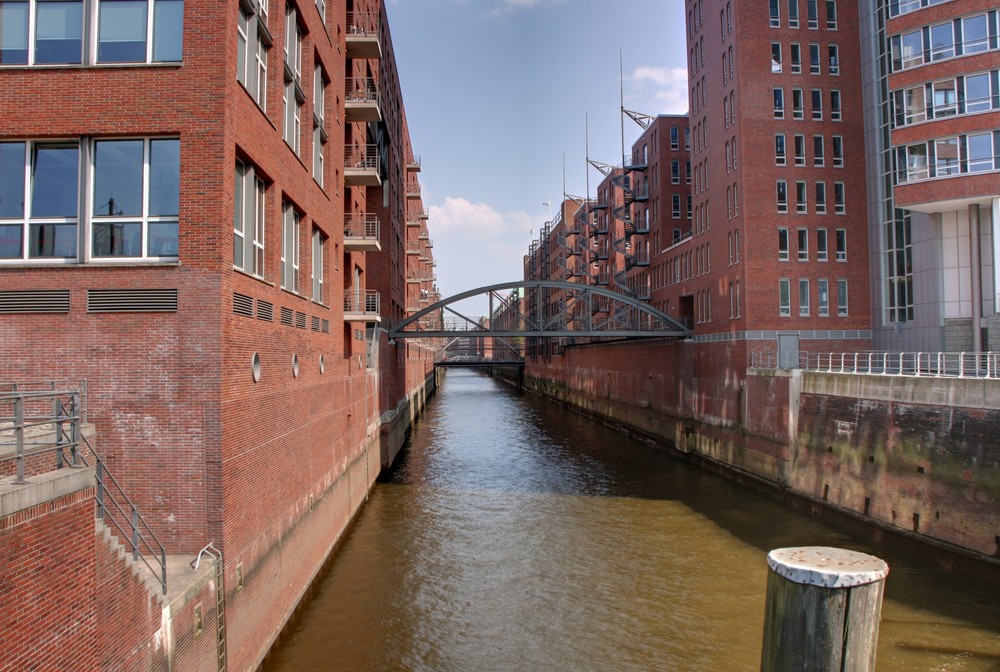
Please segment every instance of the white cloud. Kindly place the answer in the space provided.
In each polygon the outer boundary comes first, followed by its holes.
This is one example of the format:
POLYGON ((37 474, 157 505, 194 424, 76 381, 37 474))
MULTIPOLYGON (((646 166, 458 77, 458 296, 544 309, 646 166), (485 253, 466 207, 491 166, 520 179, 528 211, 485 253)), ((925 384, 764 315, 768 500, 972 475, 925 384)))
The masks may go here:
POLYGON ((533 218, 525 212, 511 212, 501 213, 484 203, 474 203, 462 197, 446 197, 441 206, 430 206, 430 229, 434 232, 445 233, 463 238, 476 239, 493 238, 528 234, 532 225, 533 218))
POLYGON ((570 0, 498 0, 498 4, 491 10, 490 15, 496 15, 505 14, 546 4, 563 4, 570 0))
POLYGON ((671 114, 685 114, 688 109, 688 78, 686 69, 679 67, 672 68, 641 66, 634 69, 629 79, 635 83, 636 94, 632 95, 647 101, 658 109, 653 112, 671 114))

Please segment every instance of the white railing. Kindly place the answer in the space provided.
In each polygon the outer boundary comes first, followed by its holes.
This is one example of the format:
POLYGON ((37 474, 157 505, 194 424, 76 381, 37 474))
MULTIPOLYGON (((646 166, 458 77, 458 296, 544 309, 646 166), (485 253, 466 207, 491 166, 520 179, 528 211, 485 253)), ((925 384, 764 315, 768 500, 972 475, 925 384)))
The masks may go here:
POLYGON ((860 374, 894 376, 1000 379, 1000 352, 866 352, 816 353, 800 352, 751 352, 751 368, 775 368, 800 369, 828 373, 860 374))

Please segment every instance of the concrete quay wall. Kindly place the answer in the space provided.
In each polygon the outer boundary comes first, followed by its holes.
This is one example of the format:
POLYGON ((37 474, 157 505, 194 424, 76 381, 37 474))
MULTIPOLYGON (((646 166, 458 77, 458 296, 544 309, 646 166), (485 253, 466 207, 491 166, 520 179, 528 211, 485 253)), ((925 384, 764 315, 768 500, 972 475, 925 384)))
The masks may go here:
POLYGON ((698 367, 697 344, 679 343, 668 345, 625 345, 565 349, 564 354, 527 361, 524 387, 733 477, 760 485, 785 500, 879 538, 890 532, 894 539, 941 563, 1000 581, 1000 451, 994 437, 1000 435, 1000 385, 990 381, 825 374, 795 370, 746 369, 726 373, 715 358, 711 369, 698 367), (714 374, 697 376, 708 369, 714 374))

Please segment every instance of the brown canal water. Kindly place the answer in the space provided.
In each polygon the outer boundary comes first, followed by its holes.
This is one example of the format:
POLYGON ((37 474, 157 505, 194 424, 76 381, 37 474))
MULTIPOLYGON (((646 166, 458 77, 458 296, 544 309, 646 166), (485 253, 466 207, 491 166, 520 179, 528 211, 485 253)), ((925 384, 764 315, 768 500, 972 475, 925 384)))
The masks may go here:
POLYGON ((1000 589, 956 576, 786 508, 758 492, 704 471, 561 407, 514 391, 488 377, 453 369, 419 421, 397 467, 381 481, 262 668, 267 672, 360 671, 749 671, 759 671, 768 550, 786 546, 823 545, 862 550, 890 563, 878 648, 878 671, 1000 671, 1000 589))

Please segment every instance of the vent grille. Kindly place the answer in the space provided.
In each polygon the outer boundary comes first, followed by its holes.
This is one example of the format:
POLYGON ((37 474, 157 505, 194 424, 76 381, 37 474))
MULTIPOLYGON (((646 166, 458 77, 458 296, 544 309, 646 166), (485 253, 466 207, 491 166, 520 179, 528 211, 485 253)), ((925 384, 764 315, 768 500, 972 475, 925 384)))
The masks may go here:
POLYGON ((273 321, 273 303, 258 299, 257 304, 257 318, 269 322, 273 321))
POLYGON ((70 306, 70 290, 6 290, 0 292, 0 313, 60 313, 69 312, 70 306))
POLYGON ((292 326, 293 322, 293 313, 292 309, 285 307, 280 307, 280 321, 282 325, 292 326))
POLYGON ((296 328, 305 329, 306 327, 306 316, 304 313, 296 311, 295 316, 295 324, 296 328))
POLYGON ((330 329, 330 324, 328 320, 324 318, 321 322, 321 329, 322 333, 329 333, 330 329))
POLYGON ((319 332, 320 328, 320 319, 316 316, 311 316, 311 330, 319 332))
POLYGON ((234 292, 233 297, 233 313, 249 317, 253 317, 253 298, 249 296, 244 295, 234 292))
POLYGON ((150 289, 88 289, 87 308, 89 312, 175 312, 178 308, 178 289, 150 289))

